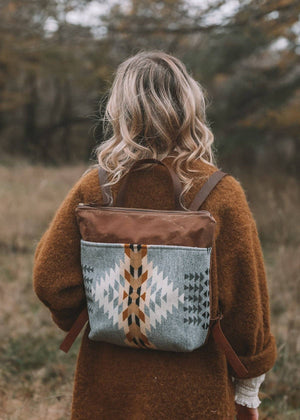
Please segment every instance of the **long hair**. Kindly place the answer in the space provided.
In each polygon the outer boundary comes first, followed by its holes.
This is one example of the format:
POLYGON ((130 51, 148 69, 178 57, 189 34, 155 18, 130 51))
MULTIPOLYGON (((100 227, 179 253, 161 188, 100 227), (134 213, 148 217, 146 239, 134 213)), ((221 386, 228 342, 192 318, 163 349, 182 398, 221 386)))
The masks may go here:
MULTIPOLYGON (((193 181, 188 172, 197 172, 191 168, 194 161, 201 160, 212 166, 217 167, 212 150, 214 136, 208 125, 206 117, 206 93, 204 89, 188 72, 185 66, 179 59, 160 50, 151 51, 141 51, 122 62, 117 69, 112 85, 109 91, 103 122, 104 141, 94 150, 99 165, 107 171, 108 179, 107 185, 112 185, 118 182, 129 170, 136 160, 150 157, 161 160, 169 156, 174 157, 172 164, 183 185, 183 189, 180 197, 181 203, 185 193, 191 188, 193 181)), ((107 197, 111 205, 113 197, 107 197)))

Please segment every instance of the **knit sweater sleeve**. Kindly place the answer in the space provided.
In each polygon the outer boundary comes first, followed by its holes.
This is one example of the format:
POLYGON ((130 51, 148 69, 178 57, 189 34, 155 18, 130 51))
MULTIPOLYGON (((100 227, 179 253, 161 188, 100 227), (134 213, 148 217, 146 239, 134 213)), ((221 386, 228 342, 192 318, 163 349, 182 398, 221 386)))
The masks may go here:
POLYGON ((59 207, 47 229, 41 238, 37 246, 34 257, 33 276, 33 287, 35 292, 38 297, 50 310, 53 321, 64 331, 68 331, 85 304, 85 298, 81 268, 80 261, 80 233, 76 222, 75 211, 74 211, 77 204, 82 201, 80 179, 71 189, 59 207))
MULTIPOLYGON (((270 313, 268 289, 262 249, 255 220, 250 208, 244 191, 238 180, 231 176, 227 176, 224 184, 226 200, 222 208, 221 226, 216 242, 218 267, 219 305, 224 317, 221 322, 223 332, 238 355, 248 370, 247 378, 258 377, 272 368, 276 360, 276 346, 275 339, 270 330, 270 313)), ((236 377, 235 372, 231 371, 232 375, 236 377)))

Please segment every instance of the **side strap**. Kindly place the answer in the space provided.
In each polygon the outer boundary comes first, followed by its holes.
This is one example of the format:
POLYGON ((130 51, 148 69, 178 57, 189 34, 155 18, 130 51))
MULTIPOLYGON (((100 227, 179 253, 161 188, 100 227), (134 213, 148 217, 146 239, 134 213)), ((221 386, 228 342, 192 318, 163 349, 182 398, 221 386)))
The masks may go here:
POLYGON ((244 364, 241 361, 226 338, 222 330, 220 322, 221 317, 215 320, 214 324, 212 328, 212 334, 215 342, 224 352, 228 362, 239 378, 245 377, 248 373, 248 371, 244 364))
POLYGON ((77 337, 87 321, 88 321, 88 314, 87 307, 85 307, 78 317, 65 337, 59 348, 66 353, 68 352, 77 337))

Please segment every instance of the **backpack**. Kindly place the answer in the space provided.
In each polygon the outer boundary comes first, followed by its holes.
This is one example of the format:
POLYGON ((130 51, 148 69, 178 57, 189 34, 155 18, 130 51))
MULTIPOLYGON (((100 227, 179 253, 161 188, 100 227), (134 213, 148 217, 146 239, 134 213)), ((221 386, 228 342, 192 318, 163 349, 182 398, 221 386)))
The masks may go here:
MULTIPOLYGON (((223 334, 220 322, 223 316, 220 312, 216 318, 212 318, 210 312, 214 295, 210 279, 211 257, 216 221, 209 211, 199 209, 206 198, 215 186, 227 173, 218 170, 213 173, 198 192, 188 210, 183 209, 179 199, 182 188, 180 180, 170 165, 155 159, 141 159, 132 166, 129 172, 143 164, 152 163, 163 165, 168 169, 173 184, 175 205, 175 210, 161 210, 123 207, 128 178, 122 183, 116 198, 116 206, 110 206, 105 202, 101 205, 81 203, 75 209, 77 222, 81 233, 80 249, 82 273, 87 305, 73 325, 60 346, 61 351, 67 352, 87 321, 90 329, 88 338, 93 341, 104 341, 120 346, 125 346, 143 350, 185 352, 190 352, 205 345, 211 332, 215 341, 224 351, 228 361, 238 377, 244 377, 248 372, 223 334)), ((99 168, 99 180, 103 198, 111 193, 110 188, 102 185, 108 181, 104 169, 99 168)))

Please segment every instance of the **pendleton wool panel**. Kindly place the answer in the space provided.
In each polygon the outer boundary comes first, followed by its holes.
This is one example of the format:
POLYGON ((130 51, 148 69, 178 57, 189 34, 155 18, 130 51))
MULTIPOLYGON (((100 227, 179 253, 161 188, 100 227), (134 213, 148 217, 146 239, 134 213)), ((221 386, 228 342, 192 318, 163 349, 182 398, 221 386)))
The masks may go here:
POLYGON ((89 339, 96 341, 106 341, 118 345, 139 348, 186 352, 194 350, 204 344, 208 333, 210 317, 209 275, 210 265, 211 247, 204 248, 183 246, 109 243, 93 242, 81 240, 81 260, 90 326, 89 339))

